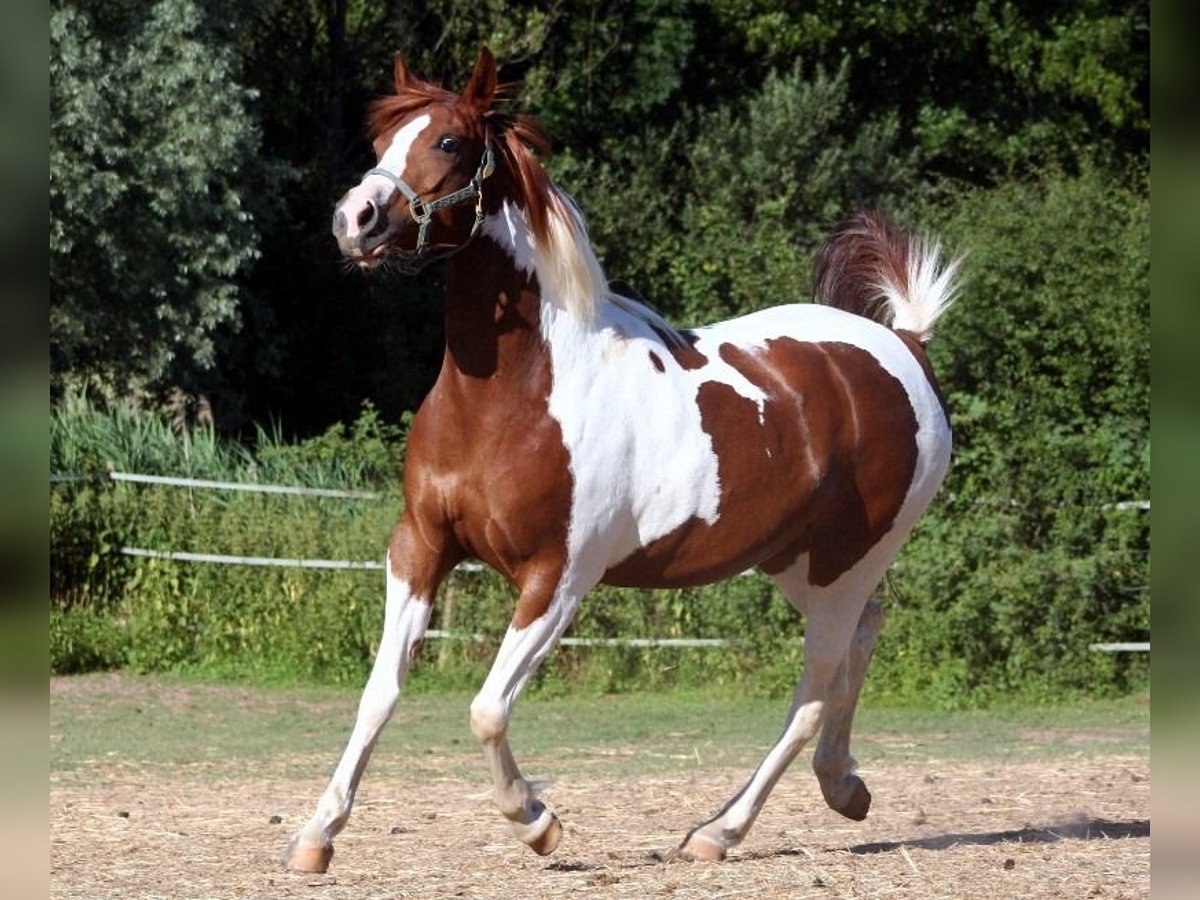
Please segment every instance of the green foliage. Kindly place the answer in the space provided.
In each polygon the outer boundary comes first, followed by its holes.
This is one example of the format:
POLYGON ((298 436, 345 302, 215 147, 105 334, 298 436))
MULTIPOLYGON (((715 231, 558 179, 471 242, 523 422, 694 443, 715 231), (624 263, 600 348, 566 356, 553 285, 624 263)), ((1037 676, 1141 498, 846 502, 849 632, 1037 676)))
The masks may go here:
POLYGON ((1013 172, 1027 173, 1049 164, 1074 169, 1099 156, 1120 167, 1124 156, 1148 152, 1149 6, 1102 0, 1037 3, 1004 0, 923 0, 902 4, 876 0, 848 5, 836 0, 797 5, 770 0, 711 0, 707 5, 715 34, 720 35, 724 58, 696 60, 702 65, 738 60, 743 79, 754 82, 762 73, 798 57, 831 66, 848 57, 852 68, 850 100, 861 119, 895 115, 921 152, 927 170, 987 183, 1013 172))
POLYGON ((52 607, 50 611, 49 634, 49 650, 52 672, 56 674, 73 674, 117 668, 125 663, 126 636, 114 616, 103 614, 88 606, 75 606, 63 608, 52 607))
POLYGON ((332 425, 322 434, 295 444, 286 443, 278 432, 270 436, 260 429, 255 457, 258 477, 267 482, 281 483, 279 479, 298 478, 310 486, 349 484, 393 485, 398 483, 400 468, 412 415, 406 413, 398 426, 384 422, 372 402, 364 401, 359 417, 348 427, 340 422, 332 425), (318 472, 322 483, 317 485, 312 479, 318 472))
POLYGON ((904 696, 930 691, 945 702, 987 701, 1014 692, 1095 692, 1123 690, 1146 679, 1145 658, 1090 652, 1089 643, 1149 639, 1149 511, 1117 505, 1150 497, 1149 374, 1149 199, 1089 170, 1077 177, 1052 174, 1032 183, 1013 183, 999 190, 970 192, 939 215, 938 229, 970 251, 968 288, 944 321, 932 346, 934 364, 947 393, 955 424, 956 457, 942 496, 901 558, 892 620, 876 668, 904 696))
POLYGON ((590 199, 586 207, 597 247, 611 274, 679 321, 697 324, 780 303, 801 301, 809 298, 810 259, 832 223, 865 198, 889 205, 914 185, 915 171, 911 155, 898 150, 896 121, 855 122, 848 106, 848 68, 844 65, 832 74, 819 69, 809 77, 798 64, 789 73, 769 74, 758 93, 692 116, 688 121, 665 128, 650 128, 628 146, 609 146, 610 158, 588 164, 572 157, 555 161, 560 179, 590 199))
POLYGON ((439 272, 411 279, 345 277, 327 235, 331 204, 371 163, 362 120, 369 99, 390 89, 392 53, 403 49, 415 72, 458 87, 480 45, 490 44, 515 88, 513 106, 542 115, 560 141, 559 175, 590 217, 613 278, 686 320, 773 302, 802 290, 815 235, 856 201, 890 204, 921 193, 946 174, 972 185, 991 185, 1053 165, 1074 173, 1091 164, 1123 181, 1148 153, 1149 6, 1102 0, 947 2, 782 3, 777 0, 620 0, 603 8, 576 0, 514 6, 501 1, 301 4, 272 0, 160 0, 148 9, 125 0, 56 0, 51 13, 51 339, 55 386, 72 379, 207 394, 227 431, 274 418, 307 436, 355 415, 360 398, 369 395, 389 419, 417 406, 440 365, 439 272), (709 272, 713 257, 728 261, 729 272, 709 272))
POLYGON ((137 560, 119 554, 120 546, 282 558, 379 559, 401 504, 394 491, 401 430, 385 425, 369 404, 349 428, 338 427, 301 444, 284 446, 261 432, 254 452, 216 438, 208 426, 177 431, 153 416, 124 409, 104 411, 76 398, 51 418, 52 461, 85 473, 113 469, 155 474, 188 474, 213 480, 259 482, 379 491, 378 499, 312 498, 73 480, 53 486, 50 499, 52 583, 51 669, 58 672, 124 664, 147 671, 199 667, 209 671, 336 680, 358 676, 369 659, 377 631, 379 607, 371 572, 346 574, 137 560))
POLYGON ((165 379, 174 368, 209 367, 214 363, 213 330, 237 319, 238 289, 234 278, 257 254, 257 234, 245 203, 246 179, 254 177, 259 135, 248 109, 250 94, 239 85, 237 57, 215 41, 200 7, 192 0, 159 0, 149 11, 135 14, 124 3, 60 4, 51 10, 50 117, 50 334, 53 384, 89 382, 118 393, 165 379))

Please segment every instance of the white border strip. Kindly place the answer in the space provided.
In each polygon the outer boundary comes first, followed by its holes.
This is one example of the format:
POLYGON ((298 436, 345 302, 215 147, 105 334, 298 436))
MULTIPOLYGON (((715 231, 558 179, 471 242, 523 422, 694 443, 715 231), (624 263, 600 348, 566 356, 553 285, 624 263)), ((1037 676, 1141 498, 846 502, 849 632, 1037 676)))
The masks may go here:
POLYGON ((383 562, 345 560, 297 559, 240 556, 180 551, 165 551, 131 547, 121 547, 119 552, 127 556, 189 562, 314 569, 337 569, 377 570, 385 568, 383 562))
MULTIPOLYGON (((559 640, 558 645, 562 646, 668 648, 721 648, 729 646, 730 642, 724 639, 676 638, 592 638, 567 636, 559 640)), ((476 643, 498 643, 498 640, 481 634, 471 634, 431 629, 426 631, 425 636, 431 638, 476 643)))
MULTIPOLYGON (((383 562, 369 561, 263 557, 162 550, 123 546, 118 549, 125 556, 187 562, 272 567, 345 570, 383 570, 383 562)), ((484 566, 475 562, 463 562, 458 565, 455 571, 475 572, 484 570, 484 566)))

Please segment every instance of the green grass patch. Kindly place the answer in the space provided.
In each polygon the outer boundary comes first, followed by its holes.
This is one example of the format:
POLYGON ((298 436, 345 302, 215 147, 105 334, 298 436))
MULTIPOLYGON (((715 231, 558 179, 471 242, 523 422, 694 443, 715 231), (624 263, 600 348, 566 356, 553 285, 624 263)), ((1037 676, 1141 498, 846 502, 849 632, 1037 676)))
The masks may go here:
MULTIPOLYGON (((359 690, 332 687, 269 688, 211 684, 175 678, 112 673, 55 679, 50 696, 51 773, 99 765, 177 766, 210 765, 215 776, 245 774, 248 765, 305 776, 330 772, 350 731, 358 701, 359 690)), ((780 731, 787 704, 777 700, 681 692, 522 699, 509 732, 515 750, 532 774, 563 775, 620 768, 650 773, 699 767, 754 766, 780 731)), ((1147 695, 1076 703, 1067 706, 955 712, 865 707, 858 716, 853 750, 863 765, 890 759, 980 758, 998 760, 1092 754, 1149 754, 1150 709, 1147 695)), ((404 697, 376 752, 372 768, 437 773, 473 771, 483 765, 468 726, 469 693, 426 694, 404 697)))

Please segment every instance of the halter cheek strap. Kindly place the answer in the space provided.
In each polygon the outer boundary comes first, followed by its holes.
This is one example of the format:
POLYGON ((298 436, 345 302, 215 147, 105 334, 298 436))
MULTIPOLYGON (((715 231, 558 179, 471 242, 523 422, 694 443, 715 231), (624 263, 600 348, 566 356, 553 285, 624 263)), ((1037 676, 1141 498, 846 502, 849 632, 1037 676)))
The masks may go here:
POLYGON ((407 262, 400 267, 411 274, 418 271, 430 262, 450 256, 467 246, 479 231, 484 220, 482 188, 482 182, 494 172, 495 167, 493 151, 489 142, 485 147, 478 169, 469 183, 461 189, 429 201, 422 200, 417 192, 402 178, 389 170, 377 167, 366 172, 364 176, 375 175, 383 177, 405 196, 408 201, 410 214, 419 227, 416 246, 411 250, 397 248, 392 251, 407 262), (442 208, 465 203, 475 200, 476 218, 469 234, 462 243, 440 252, 435 252, 429 242, 428 235, 433 214, 442 208))

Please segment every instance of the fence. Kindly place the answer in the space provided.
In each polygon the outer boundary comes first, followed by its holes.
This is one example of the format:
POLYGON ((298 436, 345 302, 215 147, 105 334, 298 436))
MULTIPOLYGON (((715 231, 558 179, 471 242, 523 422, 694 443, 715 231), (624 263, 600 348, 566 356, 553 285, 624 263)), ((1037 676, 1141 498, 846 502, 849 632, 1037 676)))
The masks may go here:
MULTIPOLYGON (((100 479, 116 482, 208 490, 236 491, 351 500, 372 500, 381 496, 376 492, 222 481, 110 471, 102 475, 51 474, 51 484, 100 479)), ((125 556, 202 564, 237 565, 306 569, 375 571, 384 569, 384 562, 365 560, 286 558, 237 555, 120 546, 117 551, 125 556)), ((715 648, 728 647, 729 640, 713 638, 587 638, 565 637, 559 642, 565 646, 715 648)), ((1150 642, 1110 642, 1089 644, 1089 650, 1108 653, 1149 652, 1150 642)), ((479 643, 493 640, 483 635, 431 629, 425 633, 428 638, 479 643)), ((1103 505, 1105 509, 1140 511, 1150 511, 1150 500, 1128 500, 1103 505)), ((482 572, 485 567, 476 562, 463 562, 454 572, 482 572)), ((747 570, 742 576, 754 575, 754 570, 747 570)))
MULTIPOLYGON (((374 492, 222 481, 170 476, 160 476, 111 471, 101 475, 51 474, 51 484, 105 479, 115 482, 209 490, 222 490, 341 499, 368 500, 381 496, 374 492)), ((384 562, 362 560, 262 557, 122 546, 117 549, 120 554, 131 557, 203 564, 255 566, 285 568, 353 571, 376 571, 384 569, 384 562)), ((721 648, 729 646, 729 640, 713 638, 589 638, 566 636, 558 642, 565 646, 653 648, 721 648)), ((495 640, 485 635, 430 629, 425 632, 426 638, 475 643, 486 643, 495 640)), ((455 572, 485 572, 486 567, 477 562, 465 561, 456 566, 455 572)), ((749 570, 742 575, 755 574, 749 570)))

